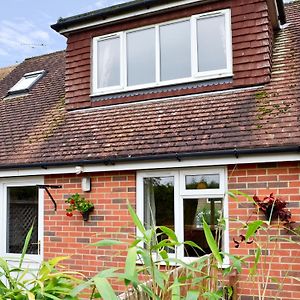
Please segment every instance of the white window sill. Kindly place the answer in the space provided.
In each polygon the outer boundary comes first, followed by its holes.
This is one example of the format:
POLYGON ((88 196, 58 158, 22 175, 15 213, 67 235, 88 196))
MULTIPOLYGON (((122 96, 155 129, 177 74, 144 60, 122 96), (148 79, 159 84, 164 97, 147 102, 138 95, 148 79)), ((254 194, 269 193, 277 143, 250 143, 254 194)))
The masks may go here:
POLYGON ((181 84, 187 83, 200 82, 208 80, 212 80, 214 79, 216 80, 224 78, 228 78, 233 77, 233 73, 232 72, 228 72, 226 73, 222 73, 214 74, 198 77, 181 79, 169 81, 158 83, 154 83, 135 86, 123 88, 111 89, 111 88, 104 90, 100 90, 94 91, 91 95, 90 93, 90 97, 94 97, 107 95, 123 93, 136 91, 146 89, 154 89, 160 87, 164 87, 181 84))

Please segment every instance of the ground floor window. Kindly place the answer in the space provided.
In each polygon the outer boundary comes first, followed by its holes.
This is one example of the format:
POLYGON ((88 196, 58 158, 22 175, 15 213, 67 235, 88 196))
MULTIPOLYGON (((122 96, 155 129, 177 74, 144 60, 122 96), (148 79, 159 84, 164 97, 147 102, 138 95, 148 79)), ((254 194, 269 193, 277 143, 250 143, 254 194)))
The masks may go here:
POLYGON ((37 187, 44 184, 44 177, 32 176, 34 177, 28 177, 8 178, 0 179, 0 235, 2 239, 0 246, 0 256, 5 256, 9 257, 9 262, 13 264, 19 261, 27 234, 31 227, 33 227, 31 238, 28 245, 27 253, 25 259, 28 267, 36 268, 42 259, 43 251, 43 231, 44 191, 37 187))
POLYGON ((210 225, 212 231, 221 248, 227 252, 228 248, 228 228, 224 231, 220 231, 218 225, 219 220, 224 219, 227 223, 227 208, 226 183, 225 168, 196 168, 192 169, 185 169, 154 171, 138 172, 137 177, 137 211, 146 228, 152 226, 166 226, 173 229, 181 241, 192 241, 198 244, 202 249, 202 251, 186 246, 178 250, 180 257, 197 257, 211 252, 205 238, 203 227, 203 220, 210 225))

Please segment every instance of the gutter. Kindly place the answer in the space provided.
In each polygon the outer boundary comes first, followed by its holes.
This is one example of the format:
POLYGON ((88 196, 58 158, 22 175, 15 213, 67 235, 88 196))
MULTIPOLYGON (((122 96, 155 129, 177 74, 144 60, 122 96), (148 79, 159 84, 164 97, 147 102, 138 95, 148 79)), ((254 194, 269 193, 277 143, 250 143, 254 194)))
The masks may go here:
POLYGON ((51 25, 51 28, 64 35, 67 33, 88 28, 105 24, 114 23, 125 19, 141 17, 141 16, 146 15, 155 14, 162 11, 167 10, 177 9, 182 6, 188 6, 207 3, 216 2, 221 0, 163 0, 165 1, 157 0, 137 0, 97 10, 86 13, 59 19, 56 24, 51 25))
POLYGON ((63 162, 64 161, 56 162, 35 163, 29 164, 16 164, 4 165, 0 166, 0 170, 14 169, 18 169, 41 168, 46 169, 49 167, 78 166, 98 164, 110 165, 114 165, 118 163, 143 162, 147 161, 168 160, 174 160, 181 161, 185 159, 196 158, 204 158, 226 156, 233 156, 237 159, 242 155, 269 154, 290 153, 295 152, 300 153, 300 145, 298 146, 285 146, 281 147, 261 148, 237 149, 237 148, 225 150, 210 151, 204 152, 195 152, 175 153, 169 154, 151 155, 131 157, 132 156, 124 157, 114 157, 103 159, 82 160, 78 160, 63 162))

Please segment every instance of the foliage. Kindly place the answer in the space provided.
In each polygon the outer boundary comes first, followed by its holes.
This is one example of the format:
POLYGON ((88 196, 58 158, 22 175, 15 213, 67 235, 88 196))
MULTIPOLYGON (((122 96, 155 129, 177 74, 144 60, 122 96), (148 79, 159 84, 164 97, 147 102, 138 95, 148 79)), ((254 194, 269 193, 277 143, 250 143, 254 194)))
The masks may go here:
POLYGON ((85 199, 85 197, 81 196, 77 193, 68 198, 65 202, 69 204, 69 206, 66 210, 67 213, 66 214, 67 216, 72 217, 73 215, 73 211, 77 210, 78 211, 82 213, 86 212, 91 211, 94 209, 94 204, 90 202, 91 201, 85 199))
MULTIPOLYGON (((279 276, 272 276, 273 263, 277 262, 278 253, 281 249, 280 241, 288 242, 300 249, 300 244, 297 240, 300 235, 300 231, 294 226, 290 225, 295 223, 291 221, 291 212, 286 209, 287 202, 271 194, 261 200, 256 196, 252 197, 239 191, 233 191, 229 193, 233 199, 237 199, 237 195, 242 195, 249 201, 255 204, 259 210, 265 214, 267 220, 254 220, 250 221, 251 215, 246 222, 239 220, 242 225, 241 229, 246 233, 239 236, 239 240, 234 239, 235 247, 239 248, 244 241, 247 247, 250 247, 249 253, 253 253, 247 259, 248 267, 248 279, 252 284, 254 290, 257 289, 257 294, 253 293, 253 299, 258 299, 260 300, 269 299, 268 289, 272 284, 272 299, 282 299, 281 292, 284 292, 284 284, 287 278, 296 280, 300 280, 299 278, 289 276, 290 266, 283 270, 279 276), (287 238, 282 235, 283 228, 286 234, 296 235, 295 238, 291 237, 287 238)), ((293 258, 290 259, 292 265, 293 258)))
POLYGON ((233 257, 231 267, 225 268, 219 268, 222 264, 226 254, 219 250, 218 244, 213 235, 209 225, 203 219, 204 230, 206 238, 212 253, 201 257, 192 262, 184 261, 178 258, 178 252, 181 247, 188 246, 202 250, 199 246, 190 241, 180 242, 172 229, 164 226, 154 226, 147 229, 139 219, 131 206, 129 204, 129 212, 139 232, 138 236, 129 244, 114 240, 103 240, 93 245, 102 247, 123 245, 127 250, 127 256, 125 266, 125 270, 112 268, 101 272, 87 282, 80 284, 71 294, 76 295, 89 286, 95 287, 99 293, 91 296, 91 298, 101 295, 104 300, 111 300, 118 299, 109 280, 114 279, 123 281, 128 291, 124 294, 124 298, 135 295, 138 298, 144 299, 163 300, 169 299, 176 300, 190 300, 197 299, 201 296, 204 299, 226 299, 224 293, 232 294, 232 288, 226 285, 226 276, 234 269, 240 270, 241 262, 239 259, 233 257))
POLYGON ((71 289, 82 280, 78 280, 79 273, 62 271, 57 270, 59 263, 66 258, 64 257, 58 257, 46 262, 42 263, 38 270, 33 270, 23 267, 25 256, 33 230, 32 226, 26 237, 23 249, 18 266, 16 267, 10 266, 6 259, 0 257, 0 300, 8 299, 21 300, 62 300, 60 299, 69 300, 78 300, 78 296, 70 296, 71 289))

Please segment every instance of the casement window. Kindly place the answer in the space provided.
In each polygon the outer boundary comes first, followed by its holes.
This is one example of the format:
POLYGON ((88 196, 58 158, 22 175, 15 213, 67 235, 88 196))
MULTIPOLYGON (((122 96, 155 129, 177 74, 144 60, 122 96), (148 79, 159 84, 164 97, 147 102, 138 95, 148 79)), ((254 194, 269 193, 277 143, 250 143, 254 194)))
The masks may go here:
POLYGON ((219 246, 223 251, 228 252, 228 226, 224 231, 220 230, 219 224, 219 220, 223 218, 227 224, 228 218, 227 211, 228 209, 226 192, 226 169, 223 168, 211 169, 196 168, 198 169, 185 169, 175 170, 140 172, 137 175, 137 213, 147 229, 151 226, 166 226, 173 229, 177 235, 180 241, 192 241, 198 244, 204 250, 202 251, 185 246, 178 249, 178 256, 182 258, 192 258, 211 253, 205 237, 203 227, 203 218, 210 225, 213 235, 220 231, 219 240, 219 246))
POLYGON ((44 179, 41 177, 22 177, 16 178, 0 179, 0 234, 2 239, 0 245, 0 256, 7 257, 8 262, 13 265, 17 265, 20 259, 25 239, 27 234, 31 227, 33 228, 32 234, 28 246, 25 258, 26 266, 33 269, 37 268, 42 260, 43 252, 43 209, 44 196, 43 191, 36 186, 39 185, 44 184, 44 179))
POLYGON ((218 11, 194 16, 174 21, 98 37, 93 38, 93 86, 92 95, 104 94, 174 84, 232 76, 232 57, 231 24, 230 9, 218 11))
POLYGON ((39 70, 41 71, 37 71, 24 74, 22 78, 8 91, 8 95, 10 95, 28 92, 33 86, 35 84, 36 84, 39 79, 41 79, 45 72, 44 70, 39 70))

